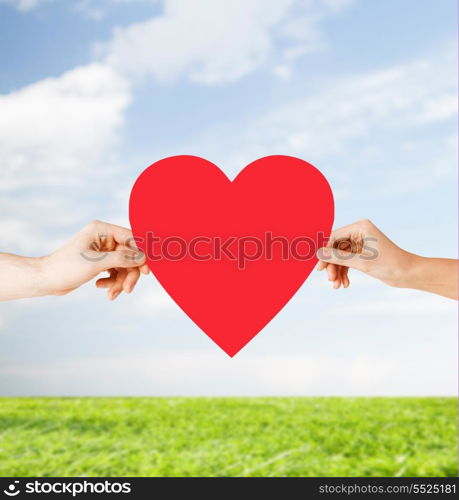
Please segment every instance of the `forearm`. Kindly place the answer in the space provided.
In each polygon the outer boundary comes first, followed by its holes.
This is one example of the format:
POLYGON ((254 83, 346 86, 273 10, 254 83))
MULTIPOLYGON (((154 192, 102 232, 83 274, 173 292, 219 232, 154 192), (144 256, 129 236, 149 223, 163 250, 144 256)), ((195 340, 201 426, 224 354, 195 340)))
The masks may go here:
POLYGON ((40 296, 46 295, 45 288, 44 275, 42 269, 42 258, 23 257, 11 254, 0 253, 0 301, 40 296))
POLYGON ((407 271, 407 276, 402 287, 426 291, 457 300, 458 300, 458 262, 456 259, 434 258, 430 258, 413 255, 412 264, 407 271))

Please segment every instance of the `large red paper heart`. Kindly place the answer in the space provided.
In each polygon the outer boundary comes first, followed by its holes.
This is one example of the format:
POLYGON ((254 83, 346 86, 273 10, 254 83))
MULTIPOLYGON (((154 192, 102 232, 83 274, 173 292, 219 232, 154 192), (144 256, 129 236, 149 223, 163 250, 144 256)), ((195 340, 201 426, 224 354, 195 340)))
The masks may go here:
POLYGON ((306 279, 317 262, 316 252, 327 240, 333 223, 334 205, 332 191, 324 176, 315 167, 304 161, 290 156, 270 156, 256 160, 243 169, 232 183, 218 167, 206 160, 193 156, 175 156, 158 161, 146 169, 138 178, 132 190, 130 200, 130 222, 138 247, 146 254, 148 266, 164 288, 184 312, 215 342, 232 357, 253 338, 287 303, 306 279))

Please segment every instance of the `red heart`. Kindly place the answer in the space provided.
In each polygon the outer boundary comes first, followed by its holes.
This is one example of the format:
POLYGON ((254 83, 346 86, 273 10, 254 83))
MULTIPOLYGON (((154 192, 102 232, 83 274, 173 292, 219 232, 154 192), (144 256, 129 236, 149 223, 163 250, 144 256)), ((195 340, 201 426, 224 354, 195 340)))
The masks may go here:
POLYGON ((132 190, 130 200, 130 222, 138 246, 146 254, 148 266, 164 288, 184 312, 215 342, 232 357, 253 338, 287 303, 307 278, 317 262, 316 251, 327 241, 333 223, 334 203, 331 189, 323 175, 314 167, 305 161, 290 156, 270 156, 259 159, 250 164, 231 182, 218 167, 206 160, 193 156, 175 156, 158 161, 146 169, 138 178, 132 190))

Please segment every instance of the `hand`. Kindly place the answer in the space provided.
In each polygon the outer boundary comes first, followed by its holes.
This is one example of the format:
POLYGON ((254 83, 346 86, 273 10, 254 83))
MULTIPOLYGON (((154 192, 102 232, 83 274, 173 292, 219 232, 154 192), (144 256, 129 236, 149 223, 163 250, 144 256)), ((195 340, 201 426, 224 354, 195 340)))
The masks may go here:
POLYGON ((43 258, 43 273, 49 294, 60 295, 66 294, 92 279, 102 272, 107 271, 110 276, 96 280, 96 287, 108 289, 108 298, 113 301, 122 291, 129 293, 133 290, 141 274, 148 274, 149 270, 145 262, 145 256, 139 251, 135 245, 132 233, 129 229, 99 221, 94 221, 86 226, 62 247, 51 255, 43 258))
POLYGON ((333 288, 338 289, 341 285, 346 289, 350 283, 348 272, 349 268, 357 269, 394 287, 419 289, 457 299, 458 295, 458 287, 457 278, 458 262, 454 259, 428 258, 419 256, 408 252, 400 248, 379 230, 371 221, 365 219, 333 231, 326 247, 319 249, 318 254, 319 259, 318 270, 326 269, 329 281, 333 281, 333 288))
POLYGON ((400 248, 390 240, 373 224, 365 219, 333 231, 326 247, 319 250, 318 254, 320 261, 318 267, 319 271, 326 269, 329 281, 333 281, 333 287, 337 289, 342 285, 345 289, 349 286, 350 282, 348 275, 349 268, 358 269, 392 286, 397 286, 403 279, 403 269, 409 265, 411 255, 400 248))
POLYGON ((145 256, 136 248, 131 230, 99 221, 94 221, 86 226, 77 234, 59 249, 50 255, 44 257, 32 258, 0 253, 0 300, 7 300, 47 295, 65 295, 105 271, 109 273, 108 277, 97 280, 96 287, 108 289, 108 299, 113 300, 123 291, 130 293, 135 286, 141 273, 148 274, 149 270, 145 262, 145 256))

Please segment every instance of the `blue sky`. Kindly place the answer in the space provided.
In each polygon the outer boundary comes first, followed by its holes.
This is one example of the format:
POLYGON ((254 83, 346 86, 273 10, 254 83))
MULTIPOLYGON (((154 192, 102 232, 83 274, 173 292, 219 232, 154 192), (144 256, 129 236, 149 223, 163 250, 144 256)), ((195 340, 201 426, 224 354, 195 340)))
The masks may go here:
MULTIPOLYGON (((342 0, 174 0, 0 0, 0 216, 3 228, 0 250, 28 255, 48 254, 87 222, 95 218, 127 225, 127 201, 133 181, 146 166, 165 156, 186 153, 207 157, 232 177, 249 162, 268 154, 290 154, 315 164, 328 177, 336 197, 336 227, 368 217, 402 247, 425 256, 457 256, 457 4, 455 0, 388 0, 381 2, 342 0)), ((315 272, 286 307, 234 360, 227 357, 172 303, 150 275, 135 292, 110 304, 91 283, 71 295, 0 304, 0 395, 106 394, 110 395, 321 394, 326 395, 455 394, 457 385, 457 309, 453 301, 419 292, 393 289, 353 272, 349 290, 332 290, 321 274, 315 272)))

